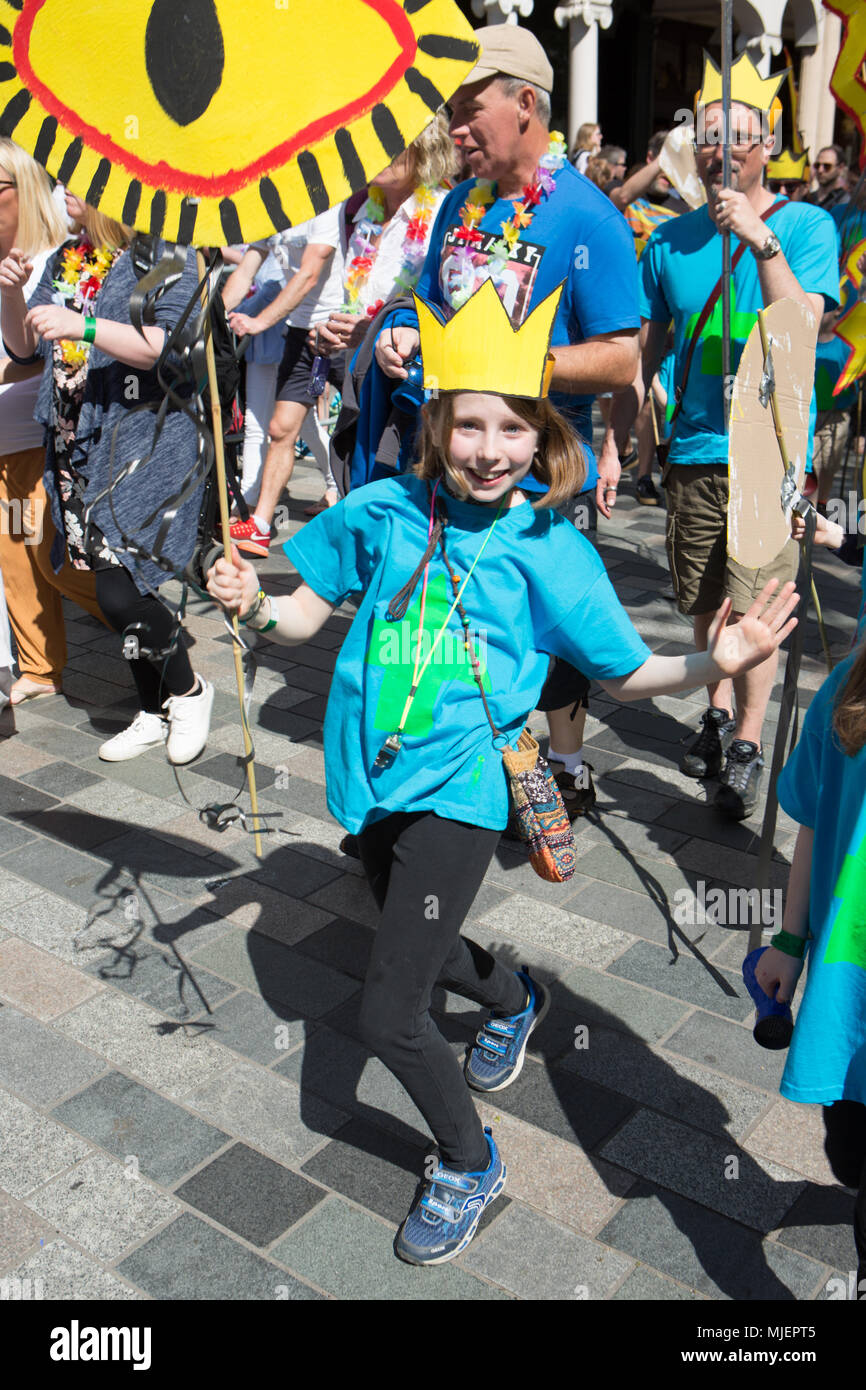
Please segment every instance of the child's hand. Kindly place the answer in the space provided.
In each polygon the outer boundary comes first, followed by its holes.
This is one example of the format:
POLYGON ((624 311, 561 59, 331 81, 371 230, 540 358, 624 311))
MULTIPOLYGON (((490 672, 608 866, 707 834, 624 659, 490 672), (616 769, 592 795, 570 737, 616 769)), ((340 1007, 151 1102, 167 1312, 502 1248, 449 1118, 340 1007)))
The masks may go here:
POLYGON ((251 607, 259 588, 258 578, 253 565, 243 559, 236 546, 231 546, 231 560, 221 557, 208 572, 206 582, 207 591, 229 612, 246 613, 251 607))
MULTIPOLYGON (((845 531, 838 523, 830 521, 817 512, 816 529, 813 543, 837 550, 843 543, 845 538, 845 531)), ((792 516, 791 532, 792 538, 798 541, 802 539, 805 534, 806 524, 805 519, 793 511, 792 516)))
POLYGON ((798 619, 789 617, 799 601, 794 582, 786 583, 777 596, 773 597, 779 581, 774 579, 769 582, 749 609, 736 624, 726 625, 731 609, 730 598, 724 601, 711 626, 708 635, 708 653, 725 676, 737 676, 766 660, 796 626, 798 619))
POLYGON ((795 958, 771 946, 760 955, 755 970, 755 979, 767 995, 776 999, 778 1003, 791 1003, 804 962, 802 958, 795 958))

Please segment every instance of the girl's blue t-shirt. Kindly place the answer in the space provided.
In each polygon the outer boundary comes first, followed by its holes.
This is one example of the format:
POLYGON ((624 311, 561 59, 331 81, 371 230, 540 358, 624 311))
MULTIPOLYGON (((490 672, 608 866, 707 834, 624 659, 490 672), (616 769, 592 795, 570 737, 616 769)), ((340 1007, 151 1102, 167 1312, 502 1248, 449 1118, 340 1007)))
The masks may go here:
POLYGON ((784 811, 801 824, 814 829, 809 911, 810 942, 806 983, 781 1084, 782 1093, 794 1101, 828 1105, 841 1098, 866 1103, 866 747, 852 758, 845 754, 832 732, 833 705, 852 668, 854 656, 839 664, 815 696, 805 717, 802 734, 778 781, 778 800, 784 811))
MULTIPOLYGON (((439 548, 430 563, 422 638, 418 637, 422 584, 419 578, 404 620, 388 622, 385 610, 414 573, 427 545, 430 507, 429 484, 410 474, 364 486, 305 526, 283 549, 305 581, 319 596, 336 605, 359 591, 365 595, 337 659, 324 727, 328 805, 335 818, 352 833, 394 812, 424 810, 494 829, 504 829, 508 815, 507 781, 463 642, 463 629, 456 609, 420 682, 405 729, 402 748, 390 768, 373 768, 386 737, 397 729, 412 680, 419 640, 422 662, 447 615, 454 593, 439 548)), ((641 666, 650 654, 617 598, 596 551, 571 523, 548 508, 536 510, 524 502, 502 512, 462 597, 493 721, 513 745, 536 703, 548 671, 548 654, 558 655, 597 679, 621 677, 641 666)), ((464 580, 494 520, 495 509, 457 500, 440 488, 448 517, 445 538, 451 568, 464 580)))

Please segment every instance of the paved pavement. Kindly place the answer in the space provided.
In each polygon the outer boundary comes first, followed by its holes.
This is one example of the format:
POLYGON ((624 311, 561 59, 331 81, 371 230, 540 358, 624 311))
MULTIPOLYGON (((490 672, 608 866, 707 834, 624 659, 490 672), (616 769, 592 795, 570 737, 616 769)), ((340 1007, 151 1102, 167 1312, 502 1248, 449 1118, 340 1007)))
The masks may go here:
MULTIPOLYGON (((230 801, 242 779, 233 665, 224 627, 211 606, 194 601, 188 618, 195 666, 217 686, 213 733, 204 757, 177 777, 158 751, 117 766, 98 761, 98 742, 128 721, 135 704, 116 638, 71 608, 65 696, 0 715, 0 1219, 0 1295, 68 1299, 474 1299, 617 1300, 820 1299, 854 1268, 850 1195, 834 1184, 822 1154, 819 1109, 782 1102, 776 1089, 784 1058, 754 1045, 740 969, 747 926, 682 921, 691 894, 753 885, 758 815, 738 826, 717 817, 704 787, 676 771, 682 745, 703 712, 702 694, 627 707, 593 698, 587 745, 599 788, 599 815, 578 825, 578 872, 567 886, 545 885, 512 849, 501 847, 470 914, 469 933, 511 963, 530 962, 555 998, 518 1082, 481 1107, 508 1162, 508 1184, 467 1253, 448 1267, 417 1271, 394 1258, 394 1232, 412 1200, 428 1146, 423 1121, 399 1086, 356 1039, 357 1004, 376 914, 358 865, 337 852, 341 832, 326 811, 320 732, 329 680, 350 613, 336 616, 310 644, 294 649, 261 643, 253 712, 261 806, 281 815, 258 863, 249 837, 235 826, 219 834, 200 823, 196 807, 230 801)), ((624 497, 600 546, 613 580, 642 634, 657 652, 684 651, 689 631, 672 607, 662 544, 663 514, 624 497)), ((857 573, 820 557, 817 578, 836 654, 845 651, 855 624, 857 573)), ((463 1000, 439 994, 438 1021, 460 1053, 480 1018, 463 1000)), ((784 885, 795 826, 780 814, 772 887, 784 885)), ((823 679, 816 631, 810 623, 802 683, 806 701, 823 679)), ((321 483, 302 467, 293 481, 292 531, 321 483)), ((261 569, 273 591, 295 584, 280 550, 261 569)))

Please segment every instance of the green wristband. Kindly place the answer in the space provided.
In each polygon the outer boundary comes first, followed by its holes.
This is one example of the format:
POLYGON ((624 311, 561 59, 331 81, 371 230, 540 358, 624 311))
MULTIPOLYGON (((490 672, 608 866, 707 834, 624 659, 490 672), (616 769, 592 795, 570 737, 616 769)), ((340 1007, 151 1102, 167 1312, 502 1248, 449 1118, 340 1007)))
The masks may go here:
POLYGON ((89 344, 94 343, 96 332, 96 317, 85 316, 85 326, 82 341, 89 344))
POLYGON ((791 957, 800 958, 804 956, 806 945, 805 939, 784 930, 780 930, 771 939, 770 944, 776 949, 791 957))

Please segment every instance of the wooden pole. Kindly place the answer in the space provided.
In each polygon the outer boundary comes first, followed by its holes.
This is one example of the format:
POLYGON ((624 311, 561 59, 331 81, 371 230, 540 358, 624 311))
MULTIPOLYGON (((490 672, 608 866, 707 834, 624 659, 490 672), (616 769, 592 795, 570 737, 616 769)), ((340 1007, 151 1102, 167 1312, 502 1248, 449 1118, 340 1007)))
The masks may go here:
MULTIPOLYGON (((228 499, 221 414, 212 337, 208 316, 205 329, 205 343, 211 406, 211 411, 222 539, 225 557, 231 559, 231 543, 228 499)), ((254 825, 254 843, 256 856, 260 858, 262 854, 254 764, 252 757, 252 744, 244 708, 244 679, 240 646, 235 641, 232 645, 241 715, 251 809, 254 825)), ((201 249, 196 249, 199 280, 203 281, 202 304, 206 309, 208 304, 207 267, 201 249)), ((238 613, 232 613, 232 626, 235 636, 239 637, 238 613)))

